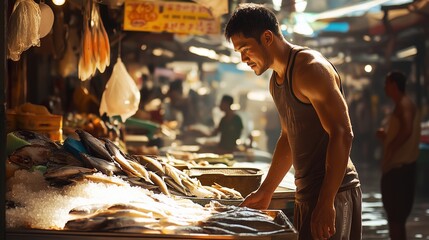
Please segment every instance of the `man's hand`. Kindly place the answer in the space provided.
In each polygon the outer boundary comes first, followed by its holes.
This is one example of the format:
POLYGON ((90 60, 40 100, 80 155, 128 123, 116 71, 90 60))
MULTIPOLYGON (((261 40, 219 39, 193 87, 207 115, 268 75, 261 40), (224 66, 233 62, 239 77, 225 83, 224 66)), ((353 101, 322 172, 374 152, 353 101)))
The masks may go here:
POLYGON ((271 195, 264 192, 257 191, 253 191, 255 192, 250 193, 240 205, 240 207, 248 207, 250 208, 264 210, 268 208, 271 201, 271 195))
POLYGON ((333 236, 336 230, 335 227, 335 220, 336 212, 335 208, 333 204, 324 205, 318 203, 313 211, 311 219, 311 231, 313 239, 319 240, 320 239, 328 239, 333 236))

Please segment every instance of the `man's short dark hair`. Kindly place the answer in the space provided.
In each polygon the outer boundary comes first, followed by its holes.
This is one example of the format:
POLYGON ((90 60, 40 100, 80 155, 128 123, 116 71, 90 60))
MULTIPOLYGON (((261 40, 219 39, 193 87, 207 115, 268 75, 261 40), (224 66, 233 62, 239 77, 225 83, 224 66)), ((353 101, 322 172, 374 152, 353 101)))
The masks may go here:
POLYGON ((233 97, 229 95, 223 95, 222 100, 221 98, 221 102, 224 102, 228 104, 229 106, 233 104, 233 97))
POLYGON ((392 71, 388 73, 386 77, 389 80, 395 82, 398 88, 401 92, 405 92, 406 86, 407 76, 406 78, 405 74, 399 71, 392 71))
POLYGON ((267 30, 272 31, 275 35, 280 36, 282 35, 279 26, 279 22, 274 13, 270 10, 264 6, 260 4, 248 3, 240 4, 235 11, 234 11, 225 28, 225 36, 228 41, 230 41, 231 37, 236 34, 243 34, 247 38, 255 38, 260 44, 260 37, 263 32, 267 30))

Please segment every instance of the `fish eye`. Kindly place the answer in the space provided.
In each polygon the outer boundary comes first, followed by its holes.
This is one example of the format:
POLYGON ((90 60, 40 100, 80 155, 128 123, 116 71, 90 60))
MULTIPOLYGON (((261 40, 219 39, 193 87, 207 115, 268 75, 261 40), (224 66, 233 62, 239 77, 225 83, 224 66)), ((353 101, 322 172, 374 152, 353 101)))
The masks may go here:
POLYGON ((31 162, 31 158, 27 157, 23 157, 23 159, 22 159, 24 163, 30 163, 31 162))

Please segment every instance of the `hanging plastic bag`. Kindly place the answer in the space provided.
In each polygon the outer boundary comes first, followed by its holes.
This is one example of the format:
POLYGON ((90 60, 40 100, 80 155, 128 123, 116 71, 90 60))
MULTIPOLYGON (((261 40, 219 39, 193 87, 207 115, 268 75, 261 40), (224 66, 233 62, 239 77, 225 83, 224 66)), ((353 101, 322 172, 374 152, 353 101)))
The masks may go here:
POLYGON ((140 92, 136 84, 132 78, 127 71, 125 66, 119 57, 113 69, 112 74, 106 85, 105 89, 102 96, 100 108, 100 115, 103 115, 105 113, 109 116, 120 116, 123 122, 137 112, 140 101, 140 92))
POLYGON ((8 49, 7 58, 17 62, 20 58, 21 53, 25 51, 32 46, 40 46, 40 34, 39 32, 41 20, 41 11, 39 5, 32 0, 17 0, 15 4, 8 23, 8 27, 9 31, 7 35, 7 43, 8 49))

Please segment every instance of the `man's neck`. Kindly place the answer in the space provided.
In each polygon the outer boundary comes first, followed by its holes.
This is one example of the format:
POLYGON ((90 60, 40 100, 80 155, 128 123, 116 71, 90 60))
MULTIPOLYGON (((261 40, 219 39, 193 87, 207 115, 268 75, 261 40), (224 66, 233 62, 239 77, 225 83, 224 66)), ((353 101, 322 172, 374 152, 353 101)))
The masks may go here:
POLYGON ((392 98, 395 103, 395 104, 399 104, 404 97, 405 97, 405 93, 399 92, 398 92, 392 96, 392 98))
POLYGON ((276 79, 278 80, 278 84, 284 81, 284 77, 286 73, 288 64, 288 59, 290 59, 289 55, 291 54, 291 51, 290 51, 293 46, 284 39, 282 37, 282 39, 278 41, 276 45, 273 47, 275 48, 274 55, 274 59, 272 67, 271 67, 276 74, 276 79))
POLYGON ((225 116, 228 117, 232 116, 234 113, 234 111, 230 109, 225 111, 225 116))

